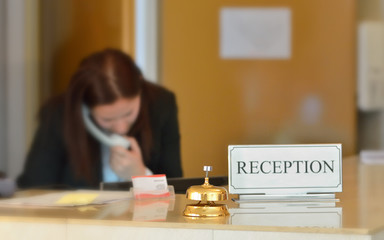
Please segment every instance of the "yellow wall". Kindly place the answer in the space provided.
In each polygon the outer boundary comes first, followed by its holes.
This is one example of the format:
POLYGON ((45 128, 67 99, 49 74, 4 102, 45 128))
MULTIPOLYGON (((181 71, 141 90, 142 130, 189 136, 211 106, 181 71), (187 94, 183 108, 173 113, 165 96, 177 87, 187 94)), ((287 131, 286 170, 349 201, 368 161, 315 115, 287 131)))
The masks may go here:
POLYGON ((99 0, 43 0, 43 42, 42 50, 45 57, 47 73, 45 76, 50 84, 50 89, 51 93, 56 94, 62 92, 66 87, 71 76, 82 58, 95 51, 101 50, 107 47, 112 47, 122 49, 133 55, 134 43, 134 29, 133 0, 115 0, 111 1, 99 0))
POLYGON ((190 1, 164 0, 162 16, 162 83, 177 94, 182 138, 182 154, 185 176, 202 176, 202 165, 213 165, 215 175, 227 175, 227 144, 322 143, 342 142, 344 155, 354 154, 356 141, 355 72, 355 0, 297 0, 293 1, 279 0, 196 0, 190 1), (260 7, 289 7, 292 12, 292 57, 288 60, 225 60, 219 58, 219 16, 220 8, 225 6, 260 7), (321 110, 316 121, 310 122, 300 115, 305 101, 312 98, 317 100, 321 110))

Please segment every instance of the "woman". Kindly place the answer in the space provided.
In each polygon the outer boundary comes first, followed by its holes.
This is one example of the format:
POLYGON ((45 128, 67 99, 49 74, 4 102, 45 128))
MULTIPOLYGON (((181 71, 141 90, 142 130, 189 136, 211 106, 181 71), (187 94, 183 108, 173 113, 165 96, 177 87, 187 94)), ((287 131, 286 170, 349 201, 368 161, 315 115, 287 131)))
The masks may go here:
POLYGON ((144 80, 140 71, 130 57, 119 50, 108 49, 93 54, 83 60, 73 76, 66 92, 62 95, 50 101, 42 110, 40 116, 41 123, 27 157, 23 173, 18 179, 18 184, 20 188, 62 185, 78 188, 96 188, 101 181, 121 181, 130 180, 130 176, 163 173, 170 177, 182 177, 180 158, 180 140, 177 116, 177 108, 174 94, 161 87, 144 80), (131 146, 107 142, 96 135, 89 128, 93 123, 107 135, 114 133, 125 137, 123 141, 131 146), (92 122, 86 128, 85 121, 92 122))

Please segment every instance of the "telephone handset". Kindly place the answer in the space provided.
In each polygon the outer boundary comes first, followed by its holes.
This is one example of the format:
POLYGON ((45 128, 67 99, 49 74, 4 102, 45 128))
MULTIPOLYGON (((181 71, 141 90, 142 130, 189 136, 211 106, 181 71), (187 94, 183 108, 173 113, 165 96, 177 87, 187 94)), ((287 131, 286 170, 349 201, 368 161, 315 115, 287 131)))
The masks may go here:
POLYGON ((121 136, 117 134, 112 134, 108 135, 101 130, 94 124, 90 118, 90 112, 87 106, 83 105, 82 106, 82 114, 85 126, 89 133, 101 142, 106 145, 111 147, 114 146, 121 146, 125 148, 129 148, 130 147, 130 143, 128 140, 121 136))

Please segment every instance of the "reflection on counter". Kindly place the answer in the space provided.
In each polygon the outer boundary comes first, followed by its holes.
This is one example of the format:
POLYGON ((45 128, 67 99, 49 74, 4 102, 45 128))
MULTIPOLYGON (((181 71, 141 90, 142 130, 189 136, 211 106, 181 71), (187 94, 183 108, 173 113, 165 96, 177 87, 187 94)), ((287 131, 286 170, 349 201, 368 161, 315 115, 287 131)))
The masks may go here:
POLYGON ((342 207, 312 207, 300 206, 290 207, 286 207, 275 207, 253 208, 235 208, 229 209, 230 215, 230 223, 234 225, 244 225, 267 226, 301 227, 315 227, 338 228, 342 226, 342 207))
POLYGON ((123 216, 126 212, 127 213, 131 204, 131 201, 123 201, 112 204, 108 204, 103 208, 102 208, 96 217, 98 219, 104 219, 112 217, 114 218, 123 216))
POLYGON ((207 224, 228 224, 229 222, 230 217, 229 216, 211 217, 194 217, 184 216, 184 220, 188 223, 192 223, 207 224))
POLYGON ((164 221, 166 220, 168 211, 172 211, 174 208, 175 200, 173 199, 163 199, 161 200, 145 200, 139 201, 137 200, 133 202, 133 219, 131 220, 138 221, 164 221))

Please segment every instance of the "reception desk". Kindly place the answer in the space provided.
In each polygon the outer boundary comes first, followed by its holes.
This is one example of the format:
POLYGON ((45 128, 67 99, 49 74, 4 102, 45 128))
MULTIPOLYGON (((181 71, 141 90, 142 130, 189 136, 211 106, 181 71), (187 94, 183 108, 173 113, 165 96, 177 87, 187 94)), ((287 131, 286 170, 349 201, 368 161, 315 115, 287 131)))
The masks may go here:
MULTIPOLYGON (((149 201, 140 201, 128 200, 101 206, 65 207, 40 208, 36 207, 0 207, 0 233, 1 239, 100 239, 197 239, 201 240, 210 239, 224 240, 229 239, 372 239, 384 239, 384 165, 369 165, 361 164, 356 156, 343 159, 343 192, 335 195, 340 201, 334 206, 321 207, 300 205, 285 207, 270 206, 251 209, 242 209, 232 200, 226 201, 231 213, 229 217, 213 218, 192 218, 181 216, 185 206, 188 202, 183 195, 176 195, 175 200, 149 201)), ((43 192, 35 191, 20 192, 17 196, 35 195, 43 192)))

